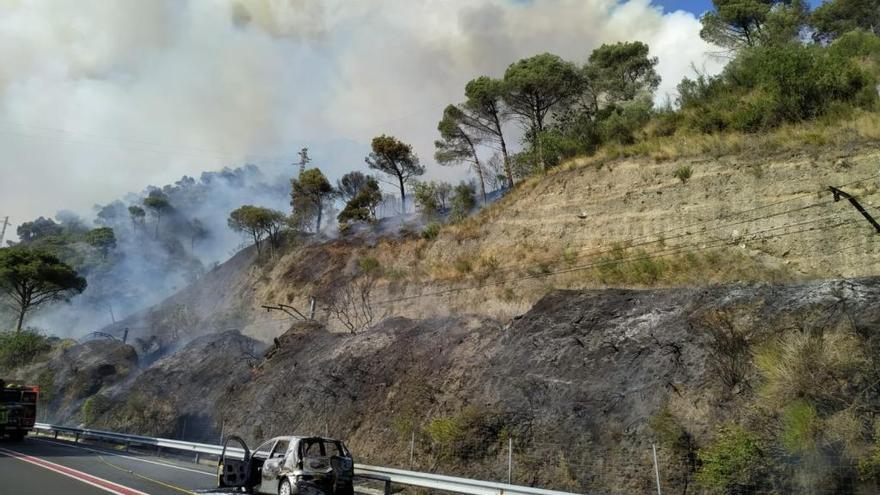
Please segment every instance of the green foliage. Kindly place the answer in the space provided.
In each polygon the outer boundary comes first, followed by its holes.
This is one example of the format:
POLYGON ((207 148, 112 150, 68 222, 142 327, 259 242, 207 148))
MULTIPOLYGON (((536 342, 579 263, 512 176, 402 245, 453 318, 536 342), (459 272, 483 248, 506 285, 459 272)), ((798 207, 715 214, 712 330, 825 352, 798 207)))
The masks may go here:
POLYGON ((229 228, 251 238, 260 254, 262 240, 268 236, 275 246, 280 240, 280 233, 286 219, 282 212, 263 207, 244 205, 231 212, 227 220, 229 228))
POLYGON ((453 188, 448 183, 442 182, 428 181, 430 182, 416 182, 412 185, 415 202, 421 215, 426 218, 433 218, 441 214, 446 211, 449 196, 453 188))
POLYGON ((108 227, 101 227, 88 231, 85 236, 85 241, 90 245, 96 248, 101 252, 103 257, 106 258, 110 251, 116 247, 117 243, 115 234, 112 228, 108 227))
POLYGON ((484 201, 486 197, 485 182, 483 174, 483 168, 480 163, 477 147, 481 144, 485 132, 481 129, 479 124, 470 121, 470 117, 460 108, 454 105, 448 105, 444 110, 443 116, 438 125, 438 130, 442 139, 435 141, 435 160, 442 165, 469 164, 477 176, 481 189, 481 193, 484 201))
POLYGON ((361 188, 346 204, 344 208, 337 217, 340 224, 348 224, 354 222, 367 222, 376 220, 376 209, 382 200, 382 195, 377 180, 371 177, 367 177, 361 188))
POLYGON ((81 408, 81 418, 84 424, 88 426, 95 424, 100 417, 109 410, 112 405, 112 401, 105 396, 100 394, 96 394, 85 400, 81 408))
POLYGON ((504 81, 485 76, 481 76, 468 82, 465 87, 466 100, 460 107, 466 118, 460 121, 467 127, 481 135, 487 143, 495 144, 501 151, 505 176, 508 187, 513 187, 514 182, 506 142, 503 131, 503 125, 509 116, 503 106, 503 98, 507 91, 504 81))
POLYGON ((425 433, 432 444, 432 449, 437 456, 442 459, 448 459, 452 458, 466 460, 481 459, 497 453, 508 429, 503 417, 493 412, 471 406, 464 409, 457 414, 435 418, 429 422, 425 428, 425 433))
POLYGON ((702 28, 699 36, 708 42, 727 49, 736 50, 767 44, 790 42, 795 39, 807 19, 807 5, 801 0, 713 0, 715 9, 704 14, 701 20, 702 28))
POLYGON ((345 174, 337 181, 336 191, 340 198, 347 202, 353 200, 363 188, 368 186, 371 177, 364 174, 358 171, 353 171, 345 174))
POLYGON ((315 232, 319 232, 321 228, 322 217, 325 204, 336 194, 334 189, 319 168, 310 168, 300 173, 299 177, 291 180, 291 199, 290 204, 293 209, 293 222, 301 227, 305 227, 315 220, 315 232))
POLYGON ((373 139, 371 144, 372 152, 364 159, 370 168, 392 176, 398 180, 402 203, 405 211, 406 192, 405 187, 406 182, 414 177, 423 175, 425 170, 414 153, 411 146, 391 136, 382 135, 373 139))
POLYGON ((374 257, 365 257, 358 260, 358 269, 361 274, 369 275, 378 273, 381 268, 380 262, 374 257))
POLYGON ((546 119, 552 111, 567 103, 582 91, 584 86, 584 77, 575 65, 553 54, 545 53, 521 60, 509 66, 504 74, 505 93, 504 98, 508 108, 527 129, 526 135, 536 153, 537 163, 545 169, 549 166, 544 160, 540 137, 544 132, 546 119))
POLYGON ((691 177, 693 172, 691 167, 686 165, 682 165, 677 168, 676 169, 673 174, 673 177, 680 180, 682 184, 686 184, 691 177))
POLYGON ((52 348, 45 336, 34 330, 13 331, 0 332, 0 368, 5 369, 12 369, 30 364, 38 357, 48 352, 52 348))
POLYGON ((81 277, 74 269, 51 254, 24 245, 0 249, 0 288, 13 302, 18 310, 18 321, 16 329, 21 330, 26 313, 30 310, 48 302, 65 300, 84 291, 87 285, 85 278, 81 277))
POLYGON ((469 215, 476 206, 475 189, 472 183, 462 182, 454 188, 451 202, 450 219, 455 222, 461 221, 469 215))
POLYGON ((26 244, 36 241, 40 239, 52 236, 58 236, 62 234, 64 230, 62 226, 50 219, 44 218, 42 216, 33 221, 23 223, 17 227, 16 232, 21 243, 26 244))
POLYGON ((780 442, 790 453, 801 454, 814 450, 816 446, 816 438, 821 424, 815 407, 805 401, 798 401, 788 405, 784 410, 781 420, 782 428, 780 435, 780 442))
POLYGON ((51 369, 47 368, 40 372, 37 378, 36 383, 40 390, 39 399, 42 404, 48 404, 54 398, 55 390, 55 377, 54 373, 51 369))
POLYGON ((764 463, 764 457, 758 437, 740 426, 733 424, 727 424, 720 427, 713 442, 708 446, 698 451, 698 456, 702 464, 696 474, 696 479, 700 484, 713 493, 746 493, 757 484, 763 471, 764 463))
POLYGON ((811 16, 811 24, 815 29, 814 38, 821 41, 826 41, 840 37, 850 31, 861 29, 871 32, 875 35, 880 36, 880 0, 830 0, 823 3, 815 9, 811 16))
POLYGON ((431 222, 424 228, 421 234, 422 238, 429 240, 434 240, 438 236, 440 231, 442 227, 440 223, 436 222, 431 222))
POLYGON ((602 45, 591 53, 587 64, 584 69, 588 83, 588 91, 594 99, 603 101, 607 104, 613 104, 651 96, 662 80, 655 70, 658 61, 657 57, 650 57, 648 44, 637 41, 602 45))
POLYGON ((823 47, 788 43, 761 46, 744 50, 726 68, 720 76, 712 77, 700 76, 693 80, 685 79, 679 86, 680 100, 685 126, 700 132, 709 133, 728 129, 749 132, 757 132, 788 123, 793 123, 820 117, 839 105, 870 107, 876 103, 877 97, 871 77, 850 58, 843 56, 842 51, 823 47))

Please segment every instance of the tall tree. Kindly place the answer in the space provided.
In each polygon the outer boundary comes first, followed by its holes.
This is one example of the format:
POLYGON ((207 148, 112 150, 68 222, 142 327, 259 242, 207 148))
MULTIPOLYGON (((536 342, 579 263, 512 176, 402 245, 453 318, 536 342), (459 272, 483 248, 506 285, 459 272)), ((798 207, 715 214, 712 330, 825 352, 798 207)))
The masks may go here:
POLYGON ((473 131, 473 128, 463 123, 469 119, 466 114, 458 107, 454 105, 448 105, 444 110, 442 118, 438 125, 438 130, 442 139, 435 141, 435 160, 442 165, 453 165, 461 163, 470 164, 478 178, 482 199, 486 203, 486 191, 483 170, 476 147, 481 141, 481 136, 473 131))
POLYGON ((234 231, 241 233, 251 238, 256 248, 258 256, 261 254, 261 242, 266 234, 266 217, 267 209, 251 205, 244 205, 231 212, 227 221, 228 226, 234 231))
POLYGON ((35 220, 23 223, 17 227, 16 232, 20 241, 25 244, 31 243, 40 239, 53 236, 58 236, 64 232, 64 227, 51 219, 48 219, 41 216, 35 220))
POLYGON ((161 191, 153 190, 143 201, 144 205, 152 214, 155 218, 155 230, 154 237, 158 239, 159 228, 161 220, 163 214, 171 210, 171 205, 167 197, 161 191))
POLYGON ((101 252, 103 260, 106 259, 110 251, 116 247, 117 243, 115 234, 112 228, 108 227, 100 227, 91 230, 86 233, 85 238, 86 242, 93 247, 97 248, 101 252))
POLYGON ((56 256, 23 246, 0 249, 0 287, 12 300, 18 312, 16 331, 21 331, 27 312, 47 302, 65 300, 84 291, 88 283, 73 268, 59 260, 56 256))
POLYGON ((714 10, 706 13, 701 19, 702 27, 700 35, 705 41, 732 51, 768 43, 791 40, 795 38, 806 19, 808 10, 806 3, 802 0, 713 0, 714 10))
POLYGON ((829 0, 815 9, 811 16, 811 23, 815 30, 814 38, 821 41, 829 41, 839 37, 846 32, 858 29, 866 30, 880 37, 880 0, 829 0))
POLYGON ((209 231, 204 225, 202 221, 197 218, 193 218, 190 222, 189 225, 190 245, 191 249, 190 250, 191 254, 194 254, 194 245, 197 240, 201 240, 207 238, 209 235, 209 231))
POLYGON ((527 131, 527 136, 538 155, 538 159, 542 168, 547 168, 541 141, 548 117, 552 110, 556 109, 581 92, 584 82, 582 75, 575 65, 553 54, 546 53, 521 60, 509 66, 504 75, 504 82, 506 87, 505 102, 512 113, 517 116, 527 131))
POLYGON ((404 214, 406 210, 406 201, 405 184, 410 178, 424 174, 425 169, 420 163, 418 157, 414 154, 410 145, 402 142, 391 136, 383 135, 372 139, 372 152, 364 159, 369 167, 397 178, 401 197, 401 203, 404 214))
POLYGON ((659 85, 661 80, 655 69, 659 59, 649 56, 649 47, 644 43, 636 41, 602 45, 591 53, 588 62, 583 69, 586 79, 585 91, 591 112, 596 115, 602 106, 633 100, 640 96, 652 96, 659 85))
POLYGON ((358 171, 354 171, 346 173, 337 182, 336 190, 340 197, 346 202, 350 201, 359 194, 362 188, 366 187, 372 178, 358 171))
POLYGON ((315 232, 320 232, 323 210, 326 203, 336 192, 330 183, 318 168, 311 168, 301 173, 298 179, 291 179, 291 205, 293 209, 294 216, 303 222, 307 222, 312 218, 316 218, 315 232))
POLYGON ((504 170, 508 183, 508 187, 513 187, 514 183, 510 159, 503 131, 503 125, 508 117, 503 105, 503 97, 505 93, 505 86, 503 81, 485 76, 481 76, 467 83, 465 90, 466 102, 460 107, 467 117, 462 123, 482 133, 487 140, 496 143, 503 159, 504 170))
POLYGON ((144 223, 146 212, 142 207, 136 205, 128 206, 128 211, 131 218, 133 231, 137 231, 137 226, 144 223))
POLYGON ((375 178, 366 176, 366 183, 358 190, 357 194, 348 201, 343 209, 337 217, 339 223, 345 225, 357 221, 371 221, 376 219, 376 209, 382 200, 382 194, 378 182, 375 178))

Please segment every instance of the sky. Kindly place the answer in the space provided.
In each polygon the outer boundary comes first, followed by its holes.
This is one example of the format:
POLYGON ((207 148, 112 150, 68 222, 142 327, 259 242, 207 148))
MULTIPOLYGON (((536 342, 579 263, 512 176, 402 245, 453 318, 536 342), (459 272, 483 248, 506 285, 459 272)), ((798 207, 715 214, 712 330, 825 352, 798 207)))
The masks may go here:
POLYGON ((658 70, 663 79, 657 98, 673 93, 677 83, 695 67, 710 73, 720 70, 722 63, 706 54, 711 50, 699 37, 698 2, 661 0, 343 0, 80 0, 76 2, 0 0, 0 139, 0 222, 7 214, 13 226, 41 215, 53 216, 60 210, 72 210, 92 219, 94 205, 207 170, 252 163, 281 174, 293 174, 297 150, 308 145, 314 161, 333 180, 349 170, 364 170, 370 139, 385 132, 412 144, 428 170, 428 177, 454 181, 466 177, 465 169, 437 166, 432 159, 437 122, 446 104, 462 101, 464 83, 479 75, 501 76, 507 64, 547 50, 582 64, 600 43, 644 40, 659 59, 658 70))

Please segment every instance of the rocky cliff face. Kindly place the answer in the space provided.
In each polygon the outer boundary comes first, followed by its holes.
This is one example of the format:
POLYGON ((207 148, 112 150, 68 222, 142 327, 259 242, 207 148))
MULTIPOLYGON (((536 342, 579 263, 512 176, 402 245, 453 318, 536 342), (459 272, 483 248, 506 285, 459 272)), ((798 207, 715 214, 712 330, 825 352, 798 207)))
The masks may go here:
POLYGON ((182 292, 159 305, 105 329, 120 336, 126 327, 140 339, 158 336, 166 347, 195 336, 231 328, 267 342, 285 331, 291 320, 282 312, 266 313, 262 305, 288 304, 306 313, 311 296, 317 298, 316 318, 333 331, 347 331, 339 316, 328 309, 363 272, 362 261, 369 260, 375 282, 371 292, 375 322, 386 317, 426 318, 478 314, 503 321, 522 313, 551 290, 614 287, 675 287, 734 282, 787 282, 820 278, 867 276, 878 272, 874 230, 846 201, 834 202, 827 185, 842 185, 872 210, 880 201, 876 149, 829 149, 816 154, 767 157, 741 156, 657 162, 647 159, 620 160, 601 166, 572 166, 526 182, 494 204, 464 222, 441 229, 435 240, 422 239, 423 219, 387 223, 337 238, 302 238, 293 241, 276 256, 257 259, 252 249, 244 251, 182 292), (694 174, 685 184, 672 176, 677 167, 690 167, 694 174))
MULTIPOLYGON (((664 486, 675 492, 694 485, 702 462, 697 452, 715 445, 719 425, 731 422, 761 433, 767 452, 786 452, 775 432, 784 430, 788 404, 809 397, 827 379, 843 392, 829 403, 816 399, 816 421, 830 421, 842 412, 880 402, 880 393, 870 388, 873 366, 840 364, 833 351, 838 348, 867 364, 880 354, 880 307, 880 277, 792 284, 742 284, 689 289, 554 291, 508 325, 480 316, 416 320, 393 317, 358 335, 329 332, 316 322, 294 325, 258 360, 244 359, 254 342, 235 333, 202 338, 144 371, 98 421, 100 425, 143 433, 179 433, 183 419, 219 429, 240 434, 252 441, 280 434, 328 434, 346 438, 360 461, 495 479, 506 479, 508 441, 514 441, 514 482, 601 493, 644 493, 652 488, 651 444, 659 445, 664 486), (815 369, 803 385, 786 385, 773 370, 799 366, 815 369), (131 410, 156 411, 149 424, 132 418, 131 410), (792 399, 770 400, 785 386, 792 387, 792 399), (780 361, 767 368, 768 355, 780 361), (808 336, 806 351, 796 346, 808 336)), ((857 454, 844 454, 836 440, 816 438, 822 452, 834 452, 834 465, 826 479, 859 484, 857 454)), ((815 471, 797 451, 783 453, 788 471, 769 471, 762 476, 776 487, 796 490, 796 466, 815 471)), ((868 458, 875 439, 867 423, 857 443, 868 458)), ((769 455, 760 464, 773 467, 778 459, 769 455)))

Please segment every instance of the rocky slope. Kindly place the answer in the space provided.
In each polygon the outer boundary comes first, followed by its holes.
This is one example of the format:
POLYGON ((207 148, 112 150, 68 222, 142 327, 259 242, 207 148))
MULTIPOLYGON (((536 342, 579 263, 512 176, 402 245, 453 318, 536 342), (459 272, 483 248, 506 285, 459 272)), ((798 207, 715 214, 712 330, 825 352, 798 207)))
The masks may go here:
POLYGON ((864 147, 831 148, 814 153, 764 157, 746 155, 658 162, 644 158, 619 160, 598 166, 573 164, 519 185, 503 199, 461 224, 444 227, 434 240, 420 238, 424 223, 420 219, 348 234, 338 239, 296 239, 274 256, 257 260, 253 250, 245 250, 184 291, 153 308, 105 329, 120 335, 125 327, 143 339, 158 335, 168 347, 183 338, 233 328, 267 342, 287 329, 292 320, 283 312, 265 313, 264 305, 288 304, 306 313, 310 297, 317 297, 317 319, 334 331, 347 331, 338 314, 330 310, 353 280, 365 277, 362 263, 369 260, 373 322, 392 316, 419 318, 464 314, 478 314, 504 320, 523 312, 550 290, 607 287, 689 286, 740 281, 789 281, 877 274, 876 239, 872 228, 846 201, 834 202, 826 186, 843 185, 873 212, 880 203, 877 151, 864 147), (678 167, 691 167, 692 177, 684 184, 672 175, 678 167))
MULTIPOLYGON (((665 487, 672 492, 694 484, 697 450, 713 445, 718 425, 730 420, 775 432, 777 415, 756 418, 756 412, 771 407, 762 392, 773 380, 756 361, 762 350, 780 340, 811 334, 834 345, 849 342, 871 359, 879 355, 880 277, 784 285, 752 284, 679 289, 555 291, 542 298, 531 310, 506 326, 482 315, 425 319, 391 318, 356 336, 330 332, 317 323, 302 323, 288 330, 257 362, 240 358, 250 353, 252 341, 234 333, 200 339, 141 373, 127 392, 116 397, 95 425, 153 434, 179 433, 183 419, 201 424, 208 438, 223 431, 240 433, 251 441, 282 433, 327 433, 345 438, 361 461, 409 467, 412 441, 414 468, 494 479, 505 478, 507 440, 514 439, 515 482, 601 493, 644 493, 652 488, 651 443, 659 444, 665 487), (132 410, 156 411, 148 424, 131 418, 132 410)), ((837 387, 861 388, 852 368, 841 368, 832 378, 837 387)), ((850 469, 836 468, 827 477, 833 483, 859 481, 850 469)), ((810 380, 821 382, 822 361, 814 351, 808 363, 818 371, 810 380)), ((778 486, 794 488, 794 474, 775 474, 778 486)), ((857 465, 859 461, 836 451, 835 466, 857 465)), ((863 455, 869 455, 873 429, 862 432, 863 455)), ((839 403, 819 413, 831 417, 847 407, 839 403)), ((859 398, 873 404, 879 398, 871 388, 859 398)), ((787 466, 799 466, 799 457, 787 453, 787 466)))

